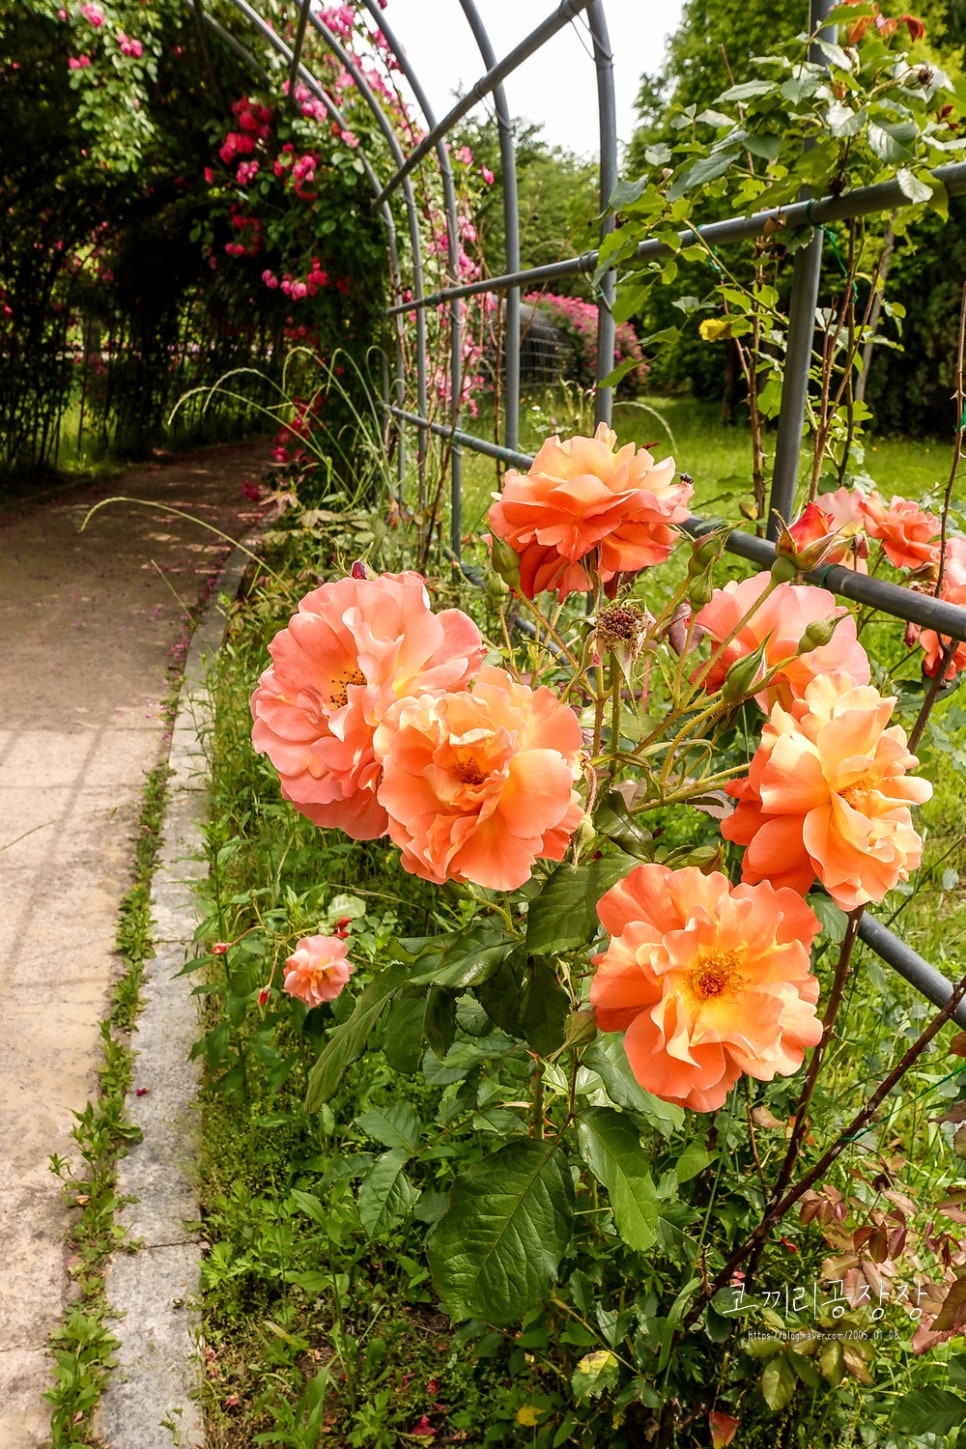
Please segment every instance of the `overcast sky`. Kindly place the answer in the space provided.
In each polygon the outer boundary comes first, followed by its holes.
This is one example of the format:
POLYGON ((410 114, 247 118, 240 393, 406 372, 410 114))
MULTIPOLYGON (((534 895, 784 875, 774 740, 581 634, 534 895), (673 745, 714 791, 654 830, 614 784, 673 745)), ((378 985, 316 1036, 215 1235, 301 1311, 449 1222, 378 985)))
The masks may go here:
MULTIPOLYGON (((512 115, 544 125, 544 140, 579 153, 596 156, 598 149, 596 82, 591 43, 585 18, 579 15, 504 83, 512 115)), ((388 0, 385 17, 416 68, 438 119, 485 71, 459 0, 388 0)), ((614 57, 618 137, 627 142, 635 125, 633 106, 642 72, 658 71, 663 61, 665 37, 679 25, 682 0, 604 0, 604 9, 614 57)), ((477 0, 477 6, 499 60, 557 8, 556 0, 477 0)))

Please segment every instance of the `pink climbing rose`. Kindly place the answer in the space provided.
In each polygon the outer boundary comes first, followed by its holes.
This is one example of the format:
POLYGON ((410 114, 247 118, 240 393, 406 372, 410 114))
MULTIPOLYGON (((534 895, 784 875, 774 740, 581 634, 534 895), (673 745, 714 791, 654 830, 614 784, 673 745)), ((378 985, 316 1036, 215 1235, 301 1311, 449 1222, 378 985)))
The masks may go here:
POLYGON ((299 940, 295 951, 285 962, 284 990, 311 1008, 336 998, 342 991, 354 969, 347 959, 348 948, 344 939, 334 936, 313 935, 299 940))

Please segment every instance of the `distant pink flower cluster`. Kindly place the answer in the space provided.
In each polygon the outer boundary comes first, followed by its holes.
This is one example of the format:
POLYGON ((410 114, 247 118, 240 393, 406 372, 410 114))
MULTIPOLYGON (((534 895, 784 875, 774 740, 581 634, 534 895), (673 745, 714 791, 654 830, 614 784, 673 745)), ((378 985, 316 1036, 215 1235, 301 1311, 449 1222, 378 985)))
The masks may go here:
MULTIPOLYGON (((574 380, 587 387, 594 386, 597 374, 597 339, 598 311, 595 305, 582 299, 538 292, 529 294, 524 299, 528 304, 536 307, 571 340, 575 352, 574 380)), ((615 338, 615 353, 617 363, 633 358, 638 365, 627 375, 631 385, 642 386, 648 370, 635 330, 629 322, 617 326, 615 338)))
POLYGON ((348 40, 352 38, 355 20, 355 14, 351 6, 344 4, 319 11, 319 18, 322 23, 339 38, 343 40, 348 40))
POLYGON ((88 3, 80 6, 79 14, 96 28, 100 28, 105 22, 105 16, 103 11, 99 5, 92 3, 88 3))
POLYGON ((135 38, 130 38, 122 31, 117 34, 117 41, 120 49, 124 55, 134 58, 141 58, 143 50, 142 42, 135 38))
POLYGON ((574 787, 582 741, 578 717, 546 688, 533 690, 501 669, 481 666, 483 647, 478 627, 459 609, 433 613, 422 577, 412 572, 367 579, 356 575, 324 585, 301 600, 298 612, 270 646, 273 664, 262 676, 252 699, 254 748, 268 754, 280 776, 283 795, 317 825, 340 827, 355 839, 372 839, 389 832, 408 871, 434 882, 467 881, 506 891, 526 882, 538 857, 561 860, 583 811, 574 787))

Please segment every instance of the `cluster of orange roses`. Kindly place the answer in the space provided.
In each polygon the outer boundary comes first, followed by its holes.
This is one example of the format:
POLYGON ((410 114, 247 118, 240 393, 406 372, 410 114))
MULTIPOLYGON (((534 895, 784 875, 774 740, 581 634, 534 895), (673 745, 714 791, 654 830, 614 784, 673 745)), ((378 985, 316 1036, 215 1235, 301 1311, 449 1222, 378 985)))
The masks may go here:
MULTIPOLYGON (((822 1035, 809 951, 820 924, 802 897, 818 881, 847 912, 882 897, 919 864, 921 849, 909 808, 929 798, 931 786, 906 774, 916 764, 901 727, 888 725, 895 702, 876 691, 854 621, 828 591, 775 580, 765 573, 715 591, 693 621, 690 638, 710 637, 712 657, 692 678, 715 692, 738 661, 756 654, 759 674, 745 685, 768 717, 747 776, 727 787, 738 806, 722 825, 723 836, 746 847, 740 886, 720 874, 642 864, 602 897, 597 910, 611 943, 595 960, 591 997, 600 1029, 623 1031, 630 1065, 647 1090, 698 1110, 716 1110, 742 1072, 765 1080, 795 1071, 822 1035)), ((272 660, 252 698, 254 744, 275 764, 285 797, 318 826, 339 826, 355 839, 392 838, 407 870, 436 883, 452 880, 508 891, 525 884, 538 857, 560 862, 584 814, 576 784, 584 766, 579 718, 546 687, 532 688, 483 660, 483 640, 474 622, 458 609, 434 613, 418 574, 342 578, 312 591, 271 645, 272 660)), ((615 452, 616 435, 602 424, 594 438, 548 439, 526 476, 511 470, 489 514, 490 527, 519 555, 521 593, 589 591, 666 558, 687 515, 691 481, 676 480, 674 463, 628 445, 615 452)), ((927 564, 933 520, 895 498, 888 509, 864 498, 863 517, 893 559, 927 564)), ((286 988, 312 1005, 337 993, 348 978, 344 949, 328 952, 324 937, 312 937, 287 962, 286 988)), ((857 518, 855 498, 832 495, 798 521, 796 543, 844 529, 857 518)), ((948 586, 956 589, 962 540, 949 545, 948 586)))

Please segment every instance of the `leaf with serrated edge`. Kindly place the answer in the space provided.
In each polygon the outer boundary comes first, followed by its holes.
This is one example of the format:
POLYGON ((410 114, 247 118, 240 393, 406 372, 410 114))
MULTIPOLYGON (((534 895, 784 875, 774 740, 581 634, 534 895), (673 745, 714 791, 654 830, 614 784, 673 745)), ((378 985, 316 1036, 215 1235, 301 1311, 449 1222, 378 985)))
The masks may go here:
POLYGON ((497 1324, 510 1323, 541 1302, 553 1285, 560 1260, 570 1239, 573 1219, 573 1184, 566 1161, 555 1143, 524 1140, 509 1143, 495 1154, 472 1165, 453 1183, 449 1208, 432 1230, 426 1247, 436 1292, 453 1310, 497 1324))
POLYGON ((417 1148, 421 1123, 417 1113, 408 1101, 396 1101, 387 1108, 374 1108, 355 1118, 355 1125, 378 1142, 389 1148, 401 1148, 411 1154, 417 1148))
POLYGON ((626 1117, 614 1109, 603 1107, 591 1107, 582 1112, 578 1121, 578 1142, 581 1155, 589 1168, 607 1190, 618 1230, 628 1246, 638 1251, 647 1251, 655 1241, 659 1207, 653 1181, 645 1165, 638 1132, 626 1117))
POLYGON ((405 1174, 404 1168, 410 1154, 405 1148, 395 1148, 377 1157, 360 1184, 358 1196, 358 1207, 360 1222, 368 1236, 372 1237, 394 1225, 410 1212, 419 1195, 405 1174))
POLYGON ((372 1032, 396 987, 405 979, 405 973, 400 967, 391 967, 383 971, 366 986, 358 1000, 350 1017, 332 1031, 310 1074, 306 1097, 306 1111, 316 1112, 337 1090, 346 1067, 362 1055, 370 1039, 372 1032))
POLYGON ((895 1427, 906 1434, 925 1433, 944 1435, 966 1422, 966 1400, 938 1387, 924 1386, 907 1395, 897 1402, 894 1419, 895 1427))

